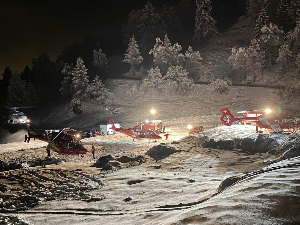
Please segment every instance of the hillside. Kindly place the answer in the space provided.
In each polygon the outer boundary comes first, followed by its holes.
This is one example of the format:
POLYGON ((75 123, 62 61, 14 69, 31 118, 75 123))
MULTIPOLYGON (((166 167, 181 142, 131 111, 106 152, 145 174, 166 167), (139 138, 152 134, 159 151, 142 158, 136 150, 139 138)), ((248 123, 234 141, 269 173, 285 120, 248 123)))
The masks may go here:
POLYGON ((56 106, 47 106, 50 108, 45 108, 45 112, 33 116, 33 125, 37 125, 40 127, 50 127, 55 128, 70 127, 82 130, 99 130, 99 124, 107 124, 109 119, 120 122, 124 128, 132 127, 135 123, 149 119, 161 119, 165 125, 171 129, 175 133, 179 132, 186 133, 188 124, 201 125, 206 129, 221 125, 220 119, 221 115, 221 108, 226 107, 234 113, 241 110, 260 109, 275 106, 281 106, 278 101, 272 94, 272 89, 260 87, 231 87, 228 95, 223 95, 211 91, 207 85, 201 84, 196 84, 193 92, 186 96, 163 96, 159 93, 146 94, 140 93, 138 89, 140 81, 134 80, 116 79, 118 80, 111 80, 107 85, 113 93, 106 105, 100 105, 89 103, 85 103, 83 114, 75 115, 72 111, 68 104, 64 102, 56 106), (150 111, 153 107, 158 112, 154 115, 150 115, 150 111))
POLYGON ((237 47, 241 47, 249 45, 250 42, 253 35, 253 30, 247 26, 245 20, 240 20, 234 25, 230 28, 223 32, 216 35, 216 37, 212 38, 202 47, 195 50, 199 50, 203 59, 203 65, 199 71, 199 75, 201 80, 208 81, 214 80, 215 78, 227 76, 230 77, 231 67, 227 61, 231 53, 231 49, 236 46, 237 47))
MULTIPOLYGON (((83 130, 92 130, 99 129, 99 125, 108 123, 109 118, 122 123, 123 127, 131 127, 136 122, 151 118, 162 119, 167 126, 173 126, 173 129, 186 132, 186 125, 190 123, 203 125, 205 128, 209 128, 220 125, 219 117, 221 116, 220 109, 225 106, 235 112, 240 110, 253 109, 258 109, 275 106, 286 107, 283 103, 278 101, 272 93, 272 89, 255 87, 232 87, 228 95, 221 95, 217 93, 213 93, 206 85, 197 84, 192 92, 188 96, 164 95, 160 93, 142 93, 138 90, 142 80, 128 79, 108 79, 105 83, 112 93, 105 105, 99 105, 96 103, 85 103, 83 106, 83 113, 78 115, 74 114, 69 106, 68 102, 62 100, 51 103, 43 108, 41 112, 33 113, 33 125, 41 126, 45 128, 49 127, 71 127, 83 130), (148 115, 151 108, 157 109, 157 114, 153 116, 148 115)), ((245 26, 245 21, 241 20, 229 29, 208 41, 204 46, 193 47, 195 50, 199 50, 203 59, 203 66, 196 71, 201 81, 210 81, 218 77, 229 76, 231 71, 230 65, 226 62, 231 53, 231 48, 235 46, 243 46, 248 44, 252 36, 252 30, 245 26)), ((125 64, 120 61, 121 57, 115 57, 117 61, 113 63, 113 71, 120 71, 117 68, 125 64)))

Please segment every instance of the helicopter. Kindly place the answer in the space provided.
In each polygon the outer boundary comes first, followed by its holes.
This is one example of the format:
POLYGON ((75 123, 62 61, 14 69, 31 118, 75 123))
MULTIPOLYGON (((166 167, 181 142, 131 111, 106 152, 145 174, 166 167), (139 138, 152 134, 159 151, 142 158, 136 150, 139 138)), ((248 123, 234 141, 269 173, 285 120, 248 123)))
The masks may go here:
POLYGON ((161 137, 155 133, 152 129, 147 129, 147 127, 143 125, 143 123, 135 125, 133 128, 126 129, 122 128, 116 128, 112 120, 109 120, 109 121, 112 125, 111 129, 115 131, 116 132, 122 133, 133 138, 134 139, 146 138, 153 139, 161 139, 161 137))
POLYGON ((69 128, 65 128, 61 130, 45 130, 43 133, 39 134, 33 133, 35 132, 28 131, 28 136, 26 133, 24 142, 30 143, 29 142, 31 138, 37 139, 48 142, 47 151, 50 151, 51 149, 56 152, 60 154, 79 155, 79 154, 82 156, 88 152, 88 151, 77 138, 73 134, 69 133, 68 132, 69 128))
MULTIPOLYGON (((269 109, 262 110, 240 111, 237 113, 242 113, 242 117, 234 117, 230 111, 226 107, 221 109, 223 115, 220 119, 223 124, 230 127, 234 123, 240 123, 254 125, 256 126, 256 132, 258 132, 258 128, 263 128, 273 132, 285 132, 290 133, 296 129, 300 129, 300 121, 299 117, 287 114, 279 114, 274 113, 269 109)), ((280 112, 281 113, 281 109, 280 112)))
POLYGON ((2 127, 7 130, 11 133, 14 133, 20 130, 21 129, 25 129, 29 128, 31 124, 31 120, 21 111, 19 111, 19 109, 24 108, 34 108, 32 107, 11 107, 5 106, 6 110, 3 117, 1 117, 0 127, 2 127))
POLYGON ((18 110, 18 109, 25 108, 33 108, 31 107, 4 107, 8 109, 8 113, 7 114, 4 118, 4 123, 9 124, 29 124, 30 122, 29 118, 23 113, 25 112, 19 111, 18 110))

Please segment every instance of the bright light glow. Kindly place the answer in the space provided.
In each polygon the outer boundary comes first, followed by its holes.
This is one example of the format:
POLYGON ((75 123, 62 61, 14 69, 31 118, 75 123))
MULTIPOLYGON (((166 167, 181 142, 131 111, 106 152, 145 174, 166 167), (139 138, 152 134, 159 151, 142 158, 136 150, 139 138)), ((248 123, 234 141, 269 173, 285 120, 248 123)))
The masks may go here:
POLYGON ((268 114, 272 112, 270 109, 266 109, 265 112, 268 114))
POLYGON ((155 114, 156 112, 156 110, 155 109, 151 109, 150 113, 151 111, 151 114, 155 114))
POLYGON ((192 129, 193 128, 192 125, 188 125, 188 129, 192 129))
POLYGON ((80 134, 77 134, 76 137, 79 138, 80 136, 80 134))
POLYGON ((147 118, 145 122, 148 123, 149 121, 147 118))

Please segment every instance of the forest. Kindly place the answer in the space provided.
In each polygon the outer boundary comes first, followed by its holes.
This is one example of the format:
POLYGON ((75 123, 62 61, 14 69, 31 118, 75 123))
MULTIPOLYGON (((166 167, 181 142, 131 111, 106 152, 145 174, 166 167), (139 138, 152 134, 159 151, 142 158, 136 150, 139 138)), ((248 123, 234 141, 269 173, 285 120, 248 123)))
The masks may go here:
POLYGON ((291 101, 297 101, 300 91, 300 0, 256 0, 236 1, 234 5, 228 6, 237 11, 234 17, 229 16, 230 9, 224 10, 220 1, 208 0, 181 0, 177 6, 165 5, 161 8, 155 8, 150 0, 143 8, 132 10, 128 15, 126 21, 122 21, 121 37, 110 39, 111 43, 105 42, 99 37, 94 37, 68 47, 59 55, 55 61, 51 61, 47 53, 42 53, 32 60, 31 65, 26 65, 21 73, 13 73, 8 66, 3 70, 0 82, 0 114, 4 114, 4 107, 41 106, 50 102, 54 102, 61 98, 68 100, 75 114, 80 114, 82 110, 81 106, 82 102, 95 102, 103 105, 110 94, 104 83, 111 78, 119 78, 138 79, 143 80, 139 91, 144 92, 154 91, 158 92, 167 90, 169 93, 183 95, 191 91, 194 83, 205 81, 221 94, 226 94, 232 83, 275 85, 279 86, 278 93, 282 98, 291 101), (201 51, 214 39, 238 22, 243 23, 245 29, 250 30, 252 34, 242 45, 238 43, 229 50, 229 57, 225 59, 230 69, 222 74, 208 79, 203 75, 206 71, 202 64, 206 63, 201 51), (222 12, 228 20, 222 20, 222 12), (123 43, 115 41, 119 38, 123 43))

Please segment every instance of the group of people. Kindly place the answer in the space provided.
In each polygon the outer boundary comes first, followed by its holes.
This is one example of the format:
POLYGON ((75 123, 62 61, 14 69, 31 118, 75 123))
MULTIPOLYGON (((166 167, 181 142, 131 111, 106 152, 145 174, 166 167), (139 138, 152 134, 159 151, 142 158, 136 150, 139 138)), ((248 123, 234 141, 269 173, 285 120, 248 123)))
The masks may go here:
POLYGON ((90 137, 97 136, 95 135, 100 135, 100 132, 97 130, 95 130, 94 134, 91 130, 89 133, 90 133, 90 137))

